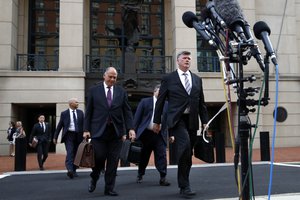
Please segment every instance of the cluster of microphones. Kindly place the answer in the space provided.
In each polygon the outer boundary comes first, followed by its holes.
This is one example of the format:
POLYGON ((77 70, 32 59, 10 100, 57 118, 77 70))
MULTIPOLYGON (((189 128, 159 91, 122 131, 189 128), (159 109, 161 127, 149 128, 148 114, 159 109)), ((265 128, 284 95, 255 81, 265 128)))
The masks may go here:
MULTIPOLYGON (((253 56, 256 60, 262 70, 264 71, 264 63, 259 49, 252 35, 250 25, 245 19, 237 0, 208 0, 205 7, 201 12, 201 21, 192 11, 188 11, 183 14, 182 19, 185 25, 190 28, 194 28, 201 36, 205 40, 212 46, 217 48, 221 51, 223 55, 232 56, 231 61, 235 60, 233 54, 237 53, 233 45, 226 45, 225 39, 230 44, 244 44, 247 54, 248 59, 253 56)), ((262 40, 266 51, 266 55, 270 58, 274 65, 277 65, 276 56, 269 37, 271 31, 268 25, 262 21, 257 21, 253 28, 254 34, 257 39, 262 40)))

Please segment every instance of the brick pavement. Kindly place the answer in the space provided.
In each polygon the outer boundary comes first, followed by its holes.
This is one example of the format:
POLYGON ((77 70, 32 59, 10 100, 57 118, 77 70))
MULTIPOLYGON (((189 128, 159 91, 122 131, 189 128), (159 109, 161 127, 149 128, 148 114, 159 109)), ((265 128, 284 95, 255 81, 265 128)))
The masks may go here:
MULTIPOLYGON (((300 162, 300 147, 291 147, 287 148, 276 148, 274 155, 275 155, 274 160, 276 162, 300 162)), ((46 170, 64 170, 65 168, 64 164, 65 156, 64 154, 58 154, 50 153, 48 158, 44 166, 46 170)), ((15 158, 8 156, 0 156, 0 174, 7 172, 11 172, 14 171, 14 162, 15 158)), ((26 159, 26 171, 39 170, 36 155, 36 153, 28 153, 26 159)), ((233 152, 232 148, 226 148, 226 158, 225 158, 227 163, 233 163, 233 152)), ((260 149, 254 149, 253 154, 253 162, 261 161, 260 149)), ((193 164, 202 164, 205 163, 196 158, 193 158, 193 164)), ((148 166, 153 166, 154 164, 152 155, 148 166)))

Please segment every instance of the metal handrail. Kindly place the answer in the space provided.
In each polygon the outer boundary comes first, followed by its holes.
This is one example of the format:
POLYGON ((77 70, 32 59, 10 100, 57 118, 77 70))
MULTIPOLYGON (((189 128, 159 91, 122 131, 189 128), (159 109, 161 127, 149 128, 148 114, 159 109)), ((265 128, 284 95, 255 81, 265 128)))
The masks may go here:
POLYGON ((49 55, 29 54, 17 54, 17 61, 16 70, 19 71, 57 71, 59 67, 59 59, 58 55, 49 55))
POLYGON ((123 62, 131 66, 125 66, 126 68, 131 67, 132 67, 131 71, 135 73, 149 73, 153 74, 158 73, 167 73, 172 71, 174 67, 173 68, 172 57, 170 56, 134 56, 133 58, 129 59, 126 62, 126 58, 124 59, 123 60, 121 56, 98 56, 86 55, 86 65, 85 70, 87 73, 94 72, 104 72, 104 71, 107 67, 111 66, 115 67, 118 71, 120 73, 125 73, 125 70, 123 66, 123 62))

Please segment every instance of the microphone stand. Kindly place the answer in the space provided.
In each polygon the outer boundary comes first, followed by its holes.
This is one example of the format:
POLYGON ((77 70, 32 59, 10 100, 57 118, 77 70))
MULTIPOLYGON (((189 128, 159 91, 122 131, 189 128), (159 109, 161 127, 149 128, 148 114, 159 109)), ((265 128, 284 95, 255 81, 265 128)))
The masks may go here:
MULTIPOLYGON (((230 62, 238 62, 238 73, 236 79, 227 81, 227 84, 236 84, 238 98, 237 102, 238 106, 238 134, 235 139, 234 160, 235 169, 238 167, 239 157, 239 152, 241 156, 241 165, 242 187, 241 194, 242 200, 249 200, 250 196, 249 184, 249 176, 253 174, 249 172, 252 170, 252 163, 249 164, 249 142, 251 134, 251 128, 255 128, 255 125, 252 125, 248 115, 250 111, 251 112, 255 112, 255 108, 250 109, 246 106, 252 106, 261 105, 265 106, 268 105, 269 97, 269 55, 266 55, 264 59, 265 69, 260 66, 264 72, 265 82, 265 87, 264 96, 261 101, 252 99, 247 99, 248 96, 254 96, 254 94, 258 92, 256 88, 249 87, 244 89, 244 82, 249 82, 251 83, 257 79, 253 75, 244 79, 243 70, 243 65, 247 65, 247 61, 254 54, 251 54, 248 58, 247 55, 243 55, 243 51, 255 47, 253 43, 244 42, 235 38, 233 34, 229 36, 239 43, 232 43, 228 46, 223 44, 223 40, 219 37, 221 36, 225 39, 227 36, 225 32, 217 23, 212 23, 211 21, 207 23, 208 27, 214 27, 207 30, 213 36, 212 38, 220 51, 226 59, 230 62)), ((220 62, 222 60, 219 55, 220 62)), ((253 182, 252 184, 253 188, 254 186, 253 182)))
POLYGON ((238 46, 239 58, 238 73, 239 77, 236 81, 238 84, 238 101, 237 99, 238 107, 238 137, 237 139, 239 146, 237 144, 235 152, 240 150, 241 156, 241 165, 242 187, 241 195, 243 200, 249 200, 250 196, 249 191, 249 176, 251 175, 250 170, 252 170, 252 163, 249 164, 249 141, 251 130, 251 128, 255 128, 255 125, 252 125, 250 121, 248 116, 249 112, 255 112, 255 109, 250 109, 246 106, 255 106, 260 104, 264 106, 268 105, 269 95, 269 85, 268 81, 269 71, 269 58, 267 55, 264 60, 265 66, 264 74, 265 78, 265 87, 264 96, 259 103, 259 100, 247 99, 250 94, 258 91, 250 87, 248 88, 244 88, 244 82, 251 82, 255 81, 255 77, 251 76, 247 78, 244 78, 243 71, 243 57, 242 50, 246 47, 250 45, 246 43, 239 43, 238 46))
POLYGON ((247 116, 249 111, 246 105, 246 100, 247 94, 245 90, 244 89, 244 82, 242 56, 242 51, 241 51, 243 44, 239 43, 238 47, 239 55, 239 62, 238 73, 239 77, 238 81, 239 85, 238 90, 238 136, 240 140, 241 162, 242 187, 242 199, 244 200, 248 200, 249 198, 249 178, 247 174, 248 174, 249 161, 248 150, 248 142, 250 133, 251 125, 248 120, 247 116))

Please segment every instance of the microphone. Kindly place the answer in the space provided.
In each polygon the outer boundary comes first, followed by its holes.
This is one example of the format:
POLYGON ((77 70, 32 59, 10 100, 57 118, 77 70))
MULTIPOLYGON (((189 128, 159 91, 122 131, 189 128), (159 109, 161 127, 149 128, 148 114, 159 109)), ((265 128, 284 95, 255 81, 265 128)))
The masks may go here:
POLYGON ((272 61, 274 65, 277 65, 277 61, 275 53, 270 40, 269 36, 271 32, 270 28, 268 26, 265 22, 261 21, 260 21, 256 23, 255 24, 253 28, 254 32, 256 38, 263 41, 265 49, 268 55, 270 56, 272 61))
POLYGON ((216 47, 216 45, 212 39, 211 35, 207 31, 205 25, 201 24, 198 19, 196 15, 193 12, 189 11, 188 11, 183 14, 182 19, 184 23, 187 27, 192 28, 194 27, 199 34, 204 38, 204 40, 208 41, 209 44, 215 47, 216 47))
POLYGON ((247 42, 254 45, 251 49, 251 55, 254 56, 263 72, 265 67, 261 53, 258 47, 255 43, 251 32, 250 26, 248 22, 244 20, 244 16, 241 8, 237 1, 238 0, 215 0, 216 9, 223 18, 224 19, 226 24, 228 24, 230 29, 236 32, 238 36, 242 39, 243 42, 247 42))
POLYGON ((208 14, 207 14, 209 10, 210 15, 212 15, 212 17, 216 20, 218 24, 220 24, 222 28, 226 28, 226 24, 219 14, 217 12, 215 8, 215 3, 211 0, 209 0, 206 4, 206 8, 203 9, 201 13, 203 12, 205 17, 207 17, 208 14))
POLYGON ((238 37, 240 37, 243 42, 246 42, 247 40, 246 36, 245 36, 243 28, 245 24, 244 23, 244 17, 241 9, 237 1, 238 0, 215 0, 215 4, 216 10, 219 14, 224 20, 228 27, 233 31, 237 33, 238 37))
POLYGON ((244 29, 245 35, 247 39, 250 43, 254 45, 250 50, 251 51, 251 55, 253 55, 254 56, 262 71, 264 71, 265 67, 262 56, 261 57, 261 53, 257 45, 256 43, 255 45, 254 39, 252 33, 250 29, 250 25, 246 20, 245 23, 244 29))

